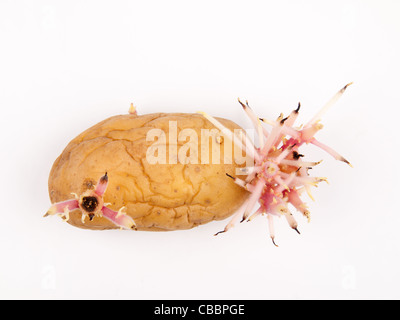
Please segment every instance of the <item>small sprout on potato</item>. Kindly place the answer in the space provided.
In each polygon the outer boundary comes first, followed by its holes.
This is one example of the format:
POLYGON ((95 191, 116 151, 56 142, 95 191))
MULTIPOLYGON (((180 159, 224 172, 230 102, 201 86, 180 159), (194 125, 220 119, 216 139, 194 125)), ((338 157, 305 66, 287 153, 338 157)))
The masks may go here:
POLYGON ((137 115, 137 110, 133 103, 130 104, 129 112, 128 110, 129 114, 136 115, 137 115))
POLYGON ((99 180, 94 190, 87 190, 81 195, 73 194, 74 199, 64 201, 53 204, 44 216, 44 217, 57 214, 64 218, 67 222, 69 218, 69 212, 78 209, 80 209, 82 213, 82 223, 84 223, 87 216, 91 222, 96 217, 105 217, 113 223, 123 229, 132 229, 136 230, 136 225, 133 219, 124 212, 124 206, 117 212, 107 207, 108 203, 104 203, 103 196, 107 188, 108 182, 108 176, 106 172, 99 180))
MULTIPOLYGON (((328 180, 322 177, 310 177, 307 170, 322 162, 311 162, 302 160, 303 155, 297 150, 305 143, 310 143, 324 150, 336 159, 342 161, 351 166, 348 160, 329 147, 317 140, 314 136, 323 126, 319 122, 322 116, 342 95, 351 82, 336 93, 314 117, 304 126, 293 127, 299 113, 300 103, 285 119, 282 113, 275 122, 256 116, 246 100, 245 104, 238 100, 243 109, 252 122, 258 135, 259 147, 255 147, 253 143, 247 143, 244 138, 233 141, 243 150, 247 152, 249 156, 253 156, 255 163, 253 167, 240 168, 239 174, 247 175, 245 180, 226 174, 235 183, 250 192, 244 212, 238 211, 231 219, 224 229, 216 233, 215 235, 225 232, 232 228, 237 222, 250 221, 256 216, 266 214, 269 226, 269 232, 272 242, 276 246, 273 222, 274 217, 284 216, 291 228, 300 234, 297 222, 287 206, 290 204, 310 221, 310 214, 305 203, 300 199, 300 195, 304 190, 313 201, 310 186, 317 186, 319 182, 328 180), (263 127, 262 123, 270 124, 272 128, 270 132, 263 127), (251 213, 258 202, 259 208, 252 214, 251 213)), ((224 130, 224 126, 211 116, 203 112, 199 112, 219 129, 224 130)))

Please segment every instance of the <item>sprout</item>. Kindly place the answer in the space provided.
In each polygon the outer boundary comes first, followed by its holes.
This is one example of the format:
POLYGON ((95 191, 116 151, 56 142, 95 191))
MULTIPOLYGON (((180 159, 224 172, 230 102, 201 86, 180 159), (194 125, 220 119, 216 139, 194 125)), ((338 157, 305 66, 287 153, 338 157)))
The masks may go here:
POLYGON ((126 229, 136 229, 136 225, 133 219, 124 212, 124 206, 118 212, 114 211, 107 207, 103 200, 103 196, 106 191, 108 183, 108 176, 106 172, 105 175, 100 178, 94 190, 87 190, 81 195, 73 194, 75 199, 60 202, 53 204, 44 216, 44 217, 57 214, 63 217, 66 222, 69 218, 69 212, 78 209, 80 209, 82 213, 82 222, 84 224, 87 216, 91 222, 96 217, 105 217, 117 226, 126 229))
MULTIPOLYGON (((233 135, 230 136, 234 143, 254 158, 255 163, 253 167, 241 168, 241 173, 247 176, 245 180, 227 174, 236 184, 249 191, 250 195, 247 201, 244 212, 238 211, 231 219, 224 229, 216 233, 215 235, 225 232, 232 228, 237 222, 250 221, 259 215, 266 215, 268 219, 269 233, 273 243, 276 247, 273 217, 285 216, 290 227, 300 234, 297 222, 287 206, 290 204, 310 221, 310 214, 305 203, 299 197, 304 190, 314 200, 311 194, 311 186, 317 186, 319 182, 328 181, 323 177, 310 177, 307 170, 321 162, 311 162, 302 160, 303 155, 298 150, 305 143, 310 143, 324 150, 336 159, 351 165, 346 159, 331 148, 318 141, 314 136, 323 126, 319 123, 323 114, 340 98, 351 82, 336 93, 310 121, 303 127, 297 128, 293 126, 300 110, 300 104, 284 119, 282 113, 275 122, 256 116, 248 103, 239 102, 245 112, 252 122, 256 130, 260 144, 258 148, 247 138, 239 140, 233 135), (270 133, 262 124, 273 126, 270 133), (257 202, 259 206, 255 212, 251 214, 257 202)), ((214 118, 203 112, 198 112, 201 114, 218 128, 226 133, 226 128, 214 118)))

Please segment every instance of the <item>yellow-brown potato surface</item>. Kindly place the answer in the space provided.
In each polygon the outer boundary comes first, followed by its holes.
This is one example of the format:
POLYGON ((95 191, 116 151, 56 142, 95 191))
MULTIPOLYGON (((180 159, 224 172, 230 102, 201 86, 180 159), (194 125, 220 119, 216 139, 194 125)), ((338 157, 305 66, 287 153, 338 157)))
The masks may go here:
MULTIPOLYGON (((111 117, 95 125, 82 133, 70 142, 55 162, 49 175, 49 191, 51 202, 54 203, 73 198, 71 193, 81 194, 89 189, 93 189, 99 178, 107 171, 109 179, 108 187, 104 195, 104 200, 111 209, 118 211, 122 206, 126 206, 126 213, 135 220, 138 230, 167 230, 186 229, 215 220, 223 219, 234 213, 245 200, 249 193, 232 182, 225 174, 235 175, 236 164, 223 164, 223 145, 226 141, 219 141, 221 145, 221 152, 219 164, 211 164, 211 151, 209 164, 202 164, 199 151, 197 164, 188 163, 166 164, 150 164, 146 158, 146 151, 155 141, 146 141, 147 132, 151 129, 158 128, 166 132, 168 158, 169 121, 176 121, 178 133, 183 129, 188 128, 196 131, 201 145, 201 129, 211 129, 215 127, 199 114, 184 114, 180 113, 170 114, 156 113, 139 116, 130 114, 111 117)), ((96 217, 90 222, 88 218, 82 224, 80 210, 75 210, 70 213, 69 223, 78 227, 94 229, 107 229, 118 228, 104 217, 96 217)), ((231 121, 218 118, 219 121, 232 130, 241 128, 231 121)), ((177 149, 186 142, 178 142, 177 149)))

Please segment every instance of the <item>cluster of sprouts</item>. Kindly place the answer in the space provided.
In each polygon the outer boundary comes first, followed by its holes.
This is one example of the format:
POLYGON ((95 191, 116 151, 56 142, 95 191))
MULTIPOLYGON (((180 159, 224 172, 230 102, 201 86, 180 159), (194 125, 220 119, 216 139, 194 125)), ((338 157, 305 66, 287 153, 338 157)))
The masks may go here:
POLYGON ((238 211, 222 231, 218 231, 215 235, 228 231, 238 222, 249 221, 257 216, 265 214, 268 220, 270 237, 275 246, 275 235, 273 221, 275 217, 284 216, 290 227, 299 233, 297 223, 289 209, 289 203, 310 221, 310 214, 305 203, 301 200, 300 195, 305 191, 313 201, 310 189, 322 181, 327 181, 325 177, 313 177, 308 174, 308 170, 321 162, 313 162, 303 161, 299 148, 305 143, 314 145, 324 150, 336 159, 351 165, 345 158, 329 147, 317 140, 314 136, 322 127, 320 121, 322 116, 340 97, 351 83, 349 83, 333 96, 326 104, 306 125, 299 127, 293 127, 300 109, 300 105, 284 119, 282 113, 275 122, 257 117, 247 103, 239 102, 255 127, 259 142, 258 148, 246 137, 237 137, 217 120, 204 112, 199 112, 225 134, 230 133, 228 137, 232 140, 234 144, 254 158, 254 166, 241 169, 241 173, 247 176, 245 180, 226 174, 237 184, 250 192, 244 211, 238 211), (263 122, 273 127, 270 132, 264 127, 263 122), (259 206, 257 210, 253 212, 257 202, 259 206))
POLYGON ((87 216, 91 222, 94 217, 105 217, 117 226, 123 229, 136 229, 136 225, 133 219, 125 213, 125 207, 123 207, 117 212, 107 207, 108 203, 104 203, 103 196, 106 190, 108 183, 108 176, 106 172, 105 175, 101 177, 93 190, 88 190, 79 196, 73 192, 74 199, 64 201, 53 204, 44 216, 54 215, 56 214, 61 216, 65 221, 69 221, 69 212, 80 208, 82 213, 81 220, 84 224, 87 216))

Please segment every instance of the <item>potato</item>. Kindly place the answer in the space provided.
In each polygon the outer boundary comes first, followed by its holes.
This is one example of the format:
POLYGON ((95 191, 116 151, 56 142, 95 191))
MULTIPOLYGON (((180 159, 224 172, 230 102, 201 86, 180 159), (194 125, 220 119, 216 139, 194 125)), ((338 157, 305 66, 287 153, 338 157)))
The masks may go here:
MULTIPOLYGON (((235 169, 244 165, 237 165, 234 158, 231 165, 224 162, 224 144, 231 141, 214 135, 205 143, 201 143, 201 129, 211 129, 215 128, 208 120, 198 114, 170 113, 172 114, 156 113, 138 116, 133 114, 115 116, 107 119, 86 130, 70 142, 55 162, 51 170, 48 183, 50 199, 53 204, 73 198, 72 194, 82 195, 93 191, 99 178, 107 172, 108 184, 104 196, 104 204, 115 212, 124 206, 126 214, 133 219, 138 230, 149 230, 153 231, 187 229, 215 220, 224 219, 231 215, 241 206, 248 196, 248 192, 234 183, 226 174, 235 176, 235 169), (166 133, 166 159, 178 157, 177 163, 153 164, 148 161, 148 154, 162 158, 160 149, 153 153, 151 147, 156 148, 160 139, 146 139, 148 132, 153 129, 159 129, 166 133), (198 148, 190 149, 185 139, 172 140, 171 123, 176 125, 178 135, 186 129, 191 129, 198 135, 198 148), (221 148, 219 159, 212 159, 212 152, 205 156, 201 153, 206 146, 210 149, 219 144, 221 148), (189 153, 192 157, 190 163, 181 163, 189 153)), ((69 206, 68 223, 77 227, 93 229, 111 229, 119 227, 101 215, 96 215, 82 221, 82 209, 69 206)), ((229 120, 219 119, 230 130, 241 128, 229 120)))

